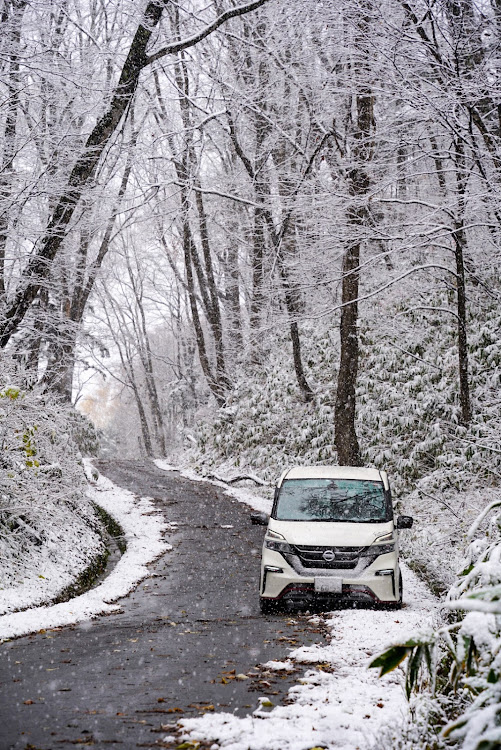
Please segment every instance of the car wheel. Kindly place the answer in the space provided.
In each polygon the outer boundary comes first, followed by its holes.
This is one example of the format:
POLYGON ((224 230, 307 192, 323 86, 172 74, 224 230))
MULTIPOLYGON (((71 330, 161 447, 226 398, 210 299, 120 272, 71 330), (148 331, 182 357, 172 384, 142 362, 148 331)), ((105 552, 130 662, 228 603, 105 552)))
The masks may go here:
POLYGON ((261 597, 260 598, 260 610, 262 614, 267 615, 273 614, 277 612, 279 608, 277 602, 261 597))

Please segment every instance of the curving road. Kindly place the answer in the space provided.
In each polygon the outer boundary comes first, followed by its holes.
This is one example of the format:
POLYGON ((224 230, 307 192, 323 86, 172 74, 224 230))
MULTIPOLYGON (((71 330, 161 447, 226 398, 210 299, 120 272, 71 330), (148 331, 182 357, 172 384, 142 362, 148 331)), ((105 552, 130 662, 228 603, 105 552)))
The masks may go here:
POLYGON ((168 725, 183 716, 219 710, 245 714, 256 708, 259 696, 268 695, 274 703, 282 700, 295 676, 265 673, 258 665, 272 659, 285 659, 290 646, 318 641, 319 636, 302 617, 264 617, 259 613, 257 587, 263 528, 250 525, 249 510, 212 485, 183 479, 178 473, 162 471, 149 462, 98 462, 99 470, 117 484, 143 496, 153 497, 168 521, 178 523, 178 530, 168 535, 174 548, 151 566, 152 576, 121 602, 122 612, 87 623, 16 639, 0 646, 0 750, 54 750, 81 746, 105 748, 170 747, 160 742, 168 725))

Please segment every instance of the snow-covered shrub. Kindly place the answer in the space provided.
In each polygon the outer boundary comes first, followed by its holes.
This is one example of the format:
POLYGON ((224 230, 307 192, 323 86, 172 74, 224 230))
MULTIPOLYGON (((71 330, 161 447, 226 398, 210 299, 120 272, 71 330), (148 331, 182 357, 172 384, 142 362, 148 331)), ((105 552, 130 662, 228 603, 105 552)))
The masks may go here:
POLYGON ((0 373, 0 612, 9 609, 15 600, 14 589, 23 584, 34 592, 29 602, 44 601, 48 591, 53 595, 68 586, 103 550, 98 521, 86 494, 86 480, 80 458, 72 437, 74 419, 72 413, 35 389, 23 390, 21 376, 4 359, 0 373))
POLYGON ((267 363, 240 378, 230 394, 226 406, 218 410, 213 420, 202 423, 197 434, 197 448, 193 456, 200 470, 208 472, 216 466, 234 470, 251 469, 258 472, 270 482, 274 482, 284 469, 299 463, 311 464, 336 462, 334 443, 334 355, 337 336, 328 331, 320 332, 309 326, 304 332, 304 357, 308 378, 316 394, 315 404, 305 403, 301 398, 291 365, 292 357, 287 339, 277 338, 273 355, 267 363))
POLYGON ((501 505, 499 499, 484 510, 470 529, 469 535, 472 540, 468 547, 457 578, 448 595, 449 606, 453 609, 467 612, 460 621, 429 633, 412 635, 407 641, 393 646, 374 660, 370 666, 381 668, 381 675, 392 670, 407 658, 407 692, 409 697, 413 690, 424 692, 423 706, 427 706, 427 726, 423 725, 423 736, 435 736, 440 724, 442 740, 464 750, 491 750, 501 747, 501 519, 499 515, 494 516, 486 527, 484 521, 490 512, 501 505))

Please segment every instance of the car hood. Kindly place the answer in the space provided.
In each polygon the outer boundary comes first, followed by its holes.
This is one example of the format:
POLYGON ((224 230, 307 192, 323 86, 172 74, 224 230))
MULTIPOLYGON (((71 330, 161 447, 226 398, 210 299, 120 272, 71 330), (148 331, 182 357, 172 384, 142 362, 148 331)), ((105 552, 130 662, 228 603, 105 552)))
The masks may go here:
POLYGON ((319 522, 291 521, 279 521, 271 518, 267 528, 282 535, 290 544, 299 545, 342 546, 350 546, 359 547, 368 546, 373 543, 376 538, 393 531, 394 527, 393 521, 378 523, 319 522))

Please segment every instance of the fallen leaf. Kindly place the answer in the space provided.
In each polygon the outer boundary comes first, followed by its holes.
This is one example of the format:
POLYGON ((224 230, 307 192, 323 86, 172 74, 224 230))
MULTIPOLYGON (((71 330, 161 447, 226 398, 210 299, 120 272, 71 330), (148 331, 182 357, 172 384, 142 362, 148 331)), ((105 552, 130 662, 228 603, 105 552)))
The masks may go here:
POLYGON ((333 671, 333 668, 331 664, 329 663, 319 663, 321 664, 317 664, 316 667, 318 670, 325 671, 333 671))
POLYGON ((237 680, 243 681, 248 679, 250 678, 246 675, 242 673, 236 675, 236 680, 237 680))
POLYGON ((205 705, 197 704, 193 704, 189 704, 189 708, 194 708, 200 711, 214 711, 215 709, 214 705, 212 704, 205 705))
POLYGON ((170 713, 184 713, 184 711, 182 708, 176 707, 172 707, 174 708, 170 708, 165 712, 170 713))
POLYGON ((273 707, 273 705, 272 701, 267 698, 261 698, 260 701, 260 706, 263 707, 273 707))
POLYGON ((30 699, 27 700, 22 703, 25 705, 33 705, 34 703, 34 701, 30 699))

